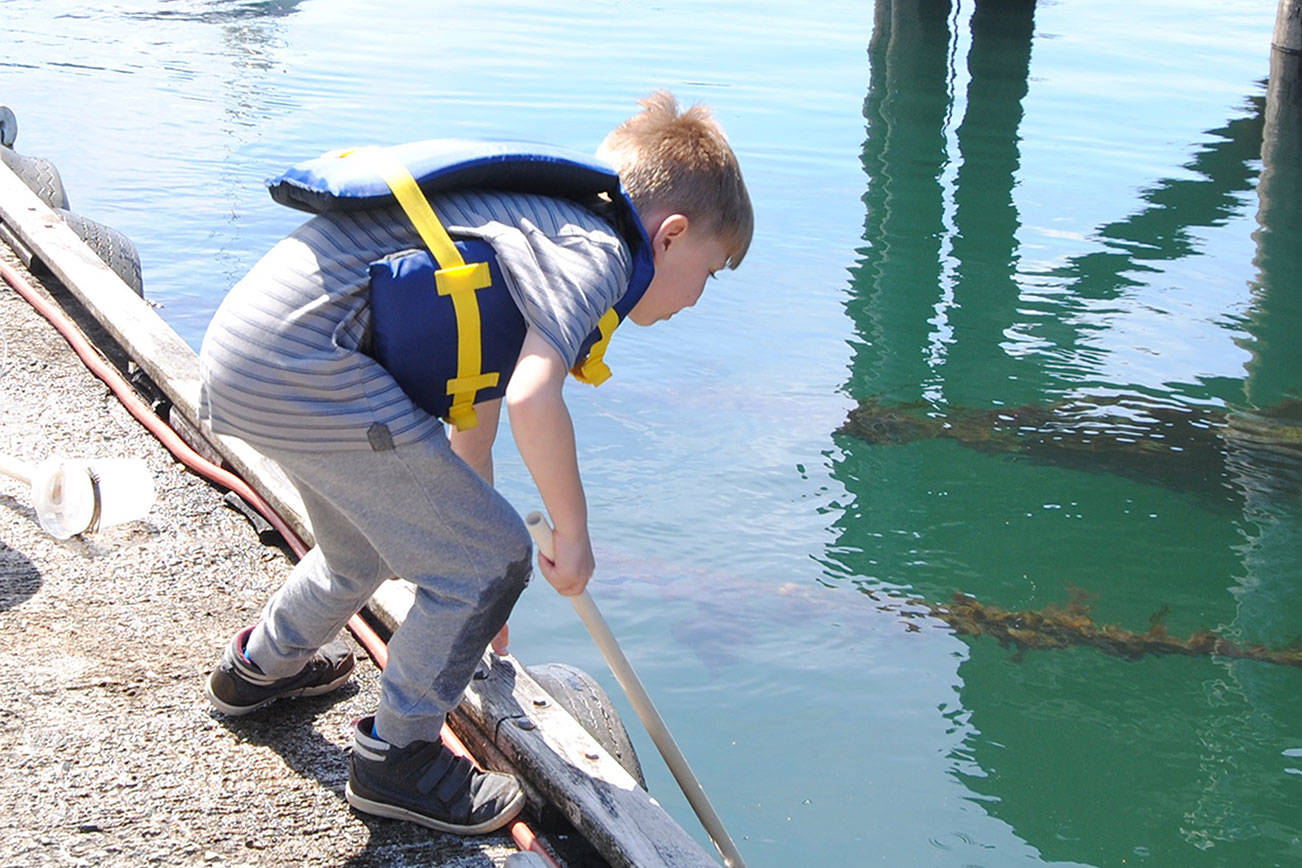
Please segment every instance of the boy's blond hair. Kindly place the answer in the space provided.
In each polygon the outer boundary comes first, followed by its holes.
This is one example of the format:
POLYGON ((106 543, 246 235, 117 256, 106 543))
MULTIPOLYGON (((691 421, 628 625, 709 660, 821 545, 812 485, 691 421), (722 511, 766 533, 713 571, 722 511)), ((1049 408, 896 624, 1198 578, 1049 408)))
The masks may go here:
POLYGON ((644 110, 621 124, 603 141, 598 154, 616 168, 632 201, 644 219, 654 214, 681 213, 722 241, 729 252, 728 267, 736 269, 748 249, 753 231, 753 211, 736 157, 708 107, 698 104, 680 113, 674 95, 662 89, 639 101, 644 110))

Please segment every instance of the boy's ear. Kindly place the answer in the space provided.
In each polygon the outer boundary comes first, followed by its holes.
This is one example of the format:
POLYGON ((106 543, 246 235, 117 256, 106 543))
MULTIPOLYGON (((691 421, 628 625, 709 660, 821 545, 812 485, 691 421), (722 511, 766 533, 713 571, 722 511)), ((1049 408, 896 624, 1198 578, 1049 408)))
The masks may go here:
POLYGON ((653 251, 657 252, 667 249, 671 243, 680 239, 689 227, 689 218, 682 214, 675 213, 667 216, 662 220, 651 238, 653 251))

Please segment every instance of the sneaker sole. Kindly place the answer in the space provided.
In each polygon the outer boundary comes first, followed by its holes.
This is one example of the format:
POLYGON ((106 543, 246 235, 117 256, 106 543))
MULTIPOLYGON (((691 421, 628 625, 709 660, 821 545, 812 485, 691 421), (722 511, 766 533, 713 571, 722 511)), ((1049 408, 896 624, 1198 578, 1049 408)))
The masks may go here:
POLYGON ((211 679, 205 682, 204 694, 211 705, 224 715, 234 717, 247 715, 281 699, 287 699, 318 696, 332 692, 345 684, 351 676, 351 669, 333 681, 322 685, 315 685, 288 691, 275 695, 255 704, 246 706, 235 706, 225 703, 214 694, 211 687, 211 679))
POLYGON ((522 790, 501 813, 490 819, 475 825, 461 825, 442 821, 415 811, 391 804, 367 799, 354 793, 350 782, 346 787, 346 799, 353 808, 364 813, 385 818, 409 821, 438 831, 463 835, 477 835, 492 832, 502 828, 514 819, 520 812, 525 801, 525 796, 522 790))

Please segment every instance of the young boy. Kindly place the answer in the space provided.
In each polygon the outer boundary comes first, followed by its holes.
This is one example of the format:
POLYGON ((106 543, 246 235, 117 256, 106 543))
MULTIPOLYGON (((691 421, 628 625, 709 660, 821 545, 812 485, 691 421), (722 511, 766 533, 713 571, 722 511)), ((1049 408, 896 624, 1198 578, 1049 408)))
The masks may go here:
MULTIPOLYGON (((205 689, 211 704, 228 716, 248 713, 280 698, 324 694, 344 684, 355 662, 343 643, 330 641, 384 580, 396 575, 416 584, 415 604, 391 642, 376 713, 355 723, 347 799, 360 810, 465 835, 503 827, 520 809, 524 795, 509 774, 481 773, 443 748, 438 735, 445 716, 458 702, 486 645, 498 635, 530 575, 531 544, 520 517, 492 487, 492 450, 502 397, 478 400, 446 435, 442 421, 415 403, 380 359, 378 273, 427 247, 404 206, 321 213, 283 240, 236 285, 215 315, 201 348, 202 410, 216 432, 242 437, 279 464, 302 495, 317 542, 266 605, 257 623, 234 636, 205 689)), ((593 573, 594 563, 571 418, 562 397, 563 382, 586 350, 585 341, 628 292, 636 270, 629 238, 655 270, 626 317, 642 327, 668 318, 699 300, 706 279, 724 267, 737 268, 749 245, 754 220, 735 155, 708 110, 698 105, 680 114, 673 96, 659 91, 604 141, 600 155, 616 169, 644 233, 617 230, 605 216, 566 198, 492 189, 492 183, 434 193, 428 201, 449 236, 490 243, 524 336, 503 386, 517 446, 555 526, 555 559, 538 558, 545 578, 563 595, 579 594, 593 573)), ((443 372, 434 391, 453 393, 455 372, 443 372)), ((494 315, 489 311, 482 330, 487 343, 494 315)))

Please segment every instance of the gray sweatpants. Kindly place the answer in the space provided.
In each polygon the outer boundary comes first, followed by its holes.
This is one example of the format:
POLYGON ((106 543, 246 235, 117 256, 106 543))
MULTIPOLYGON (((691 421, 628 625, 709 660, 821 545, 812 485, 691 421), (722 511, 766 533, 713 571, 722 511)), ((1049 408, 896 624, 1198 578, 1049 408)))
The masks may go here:
POLYGON ((486 646, 504 623, 530 575, 531 542, 521 518, 504 498, 452 452, 446 436, 439 434, 417 443, 385 450, 307 453, 262 450, 285 470, 302 495, 316 538, 316 545, 294 568, 285 584, 270 598, 245 650, 265 673, 278 677, 295 674, 320 646, 331 640, 385 579, 398 575, 416 585, 415 604, 391 640, 376 718, 377 734, 394 745, 436 739, 445 716, 459 701, 486 646))

